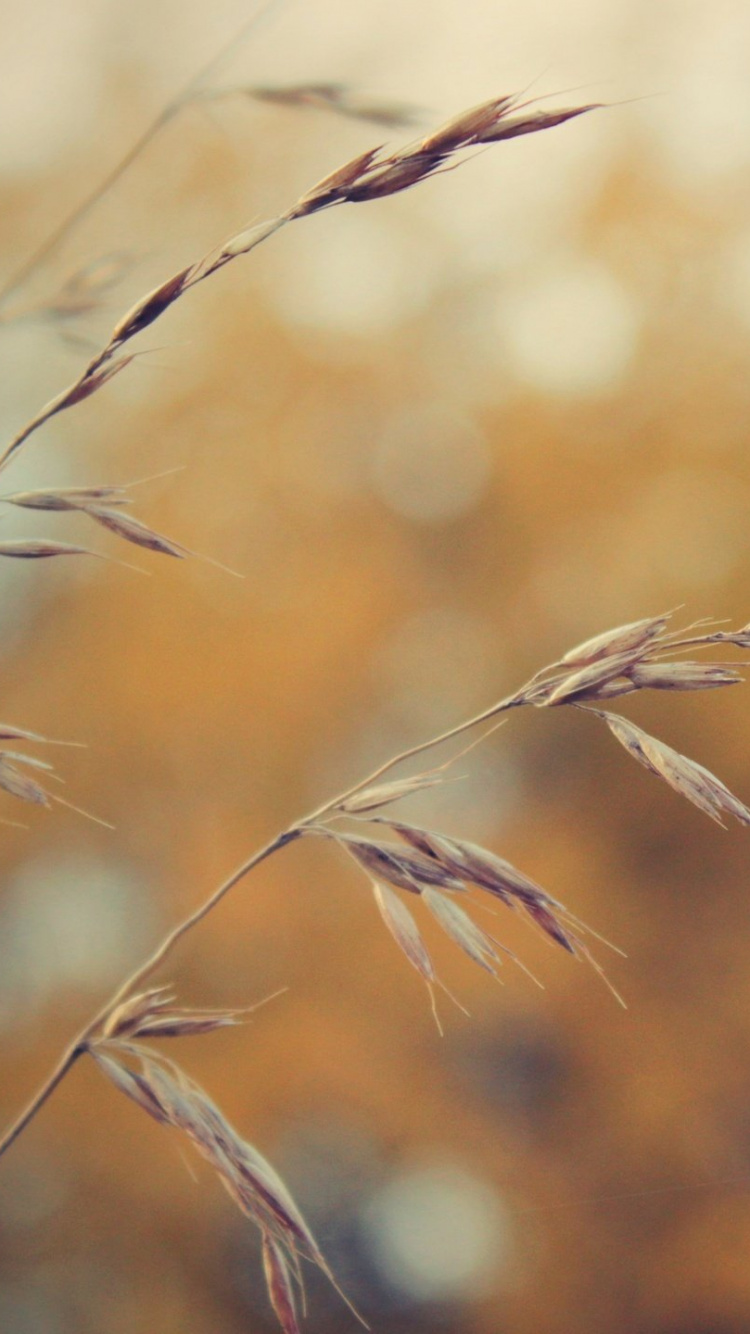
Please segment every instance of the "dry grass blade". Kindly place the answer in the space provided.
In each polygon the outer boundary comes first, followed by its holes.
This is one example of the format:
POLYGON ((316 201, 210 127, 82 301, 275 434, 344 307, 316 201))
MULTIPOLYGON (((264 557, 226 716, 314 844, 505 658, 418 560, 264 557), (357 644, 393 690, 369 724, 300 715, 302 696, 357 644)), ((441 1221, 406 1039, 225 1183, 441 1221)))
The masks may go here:
POLYGON ((178 467, 125 484, 100 484, 81 487, 47 488, 11 493, 0 496, 0 501, 21 508, 51 512, 86 511, 91 505, 124 507, 131 504, 132 500, 128 492, 134 487, 158 480, 182 469, 178 467))
POLYGON ((396 893, 385 884, 372 880, 374 897, 384 922, 399 948, 426 983, 433 1017, 439 1034, 444 1035, 436 1005, 434 985, 438 985, 464 1014, 468 1013, 437 976, 430 956, 412 914, 396 893))
POLYGON ((98 360, 93 368, 87 371, 81 379, 44 407, 43 412, 44 420, 47 420, 58 412, 67 409, 88 398, 121 372, 135 359, 135 354, 127 354, 113 361, 108 349, 106 359, 98 360))
POLYGON ((174 1006, 175 997, 165 985, 131 995, 115 1007, 106 1018, 101 1028, 101 1036, 107 1040, 144 1037, 181 1037, 209 1033, 221 1028, 239 1025, 248 1016, 284 992, 279 990, 253 1006, 234 1009, 187 1009, 174 1006))
POLYGON ((493 965, 500 962, 498 954, 492 939, 479 927, 460 905, 436 890, 425 889, 422 894, 423 901, 449 937, 475 962, 496 977, 496 970, 493 965))
POLYGON ((112 344, 120 343, 129 339, 152 323, 182 294, 193 271, 193 266, 189 265, 160 284, 150 292, 138 300, 114 327, 111 337, 112 344))
POLYGON ((429 859, 442 865, 446 872, 461 881, 467 881, 489 892, 512 908, 514 899, 527 900, 550 899, 543 890, 509 863, 495 854, 470 842, 401 822, 389 820, 383 822, 408 843, 419 850, 429 859))
POLYGON ((282 1247, 278 1245, 271 1234, 264 1232, 262 1246, 264 1274, 271 1304, 284 1334, 300 1334, 300 1327, 297 1315, 293 1274, 286 1255, 282 1247))
POLYGON ((575 118, 595 110, 602 109, 605 104, 593 103, 587 105, 550 112, 542 110, 532 111, 512 117, 505 117, 478 136, 476 142, 489 144, 553 128, 575 118))
POLYGON ((424 886, 437 886, 451 890, 462 891, 464 887, 460 880, 435 859, 412 852, 405 852, 396 846, 346 835, 336 835, 337 839, 355 859, 372 875, 409 892, 419 894, 424 886))
MULTIPOLYGON (((55 767, 50 762, 41 759, 37 757, 14 751, 5 750, 0 753, 0 757, 3 762, 8 761, 24 764, 30 767, 47 771, 51 776, 55 767)), ((56 781, 63 781, 60 778, 56 781)))
POLYGON ((606 656, 580 669, 574 671, 555 684, 540 687, 535 702, 542 707, 551 707, 591 698, 600 698, 603 690, 610 689, 619 678, 627 678, 615 687, 616 694, 629 693, 636 689, 630 673, 644 650, 644 646, 638 646, 618 655, 606 656))
POLYGON ((173 1009, 167 1009, 164 1013, 142 1021, 133 1031, 132 1037, 148 1037, 171 1038, 202 1035, 230 1026, 237 1026, 241 1021, 240 1012, 230 1011, 196 1011, 173 1009))
POLYGON ((108 1039, 125 1037, 134 1034, 141 1022, 159 1013, 174 1000, 167 987, 161 986, 130 996, 112 1011, 102 1027, 102 1036, 108 1039))
MULTIPOLYGON (((239 1208, 281 1252, 292 1271, 297 1272, 300 1257, 306 1258, 319 1267, 340 1292, 314 1238, 286 1187, 270 1164, 256 1149, 240 1137, 206 1093, 176 1065, 146 1048, 133 1042, 91 1042, 87 1048, 111 1082, 159 1122, 182 1131, 202 1156, 208 1161, 239 1208), (139 1062, 140 1070, 131 1069, 131 1061, 139 1062)), ((279 1270, 273 1267, 274 1282, 279 1282, 279 1270)), ((278 1290, 271 1293, 272 1303, 279 1295, 278 1290)))
POLYGON ((119 486, 100 486, 96 487, 65 488, 57 489, 49 488, 26 492, 11 493, 0 498, 5 502, 18 507, 51 512, 62 512, 79 510, 91 504, 104 503, 122 505, 131 503, 124 488, 119 486))
POLYGON ((434 153, 443 154, 452 152, 463 146, 475 143, 482 134, 496 124, 499 118, 511 108, 515 99, 514 95, 507 95, 491 99, 452 117, 435 131, 426 136, 420 143, 421 151, 428 154, 434 153))
POLYGON ((675 691, 687 691, 711 689, 742 683, 744 679, 737 671, 722 664, 710 664, 695 662, 655 663, 636 663, 628 674, 635 689, 651 689, 675 691))
MULTIPOLYGON (((223 243, 219 250, 217 264, 221 262, 227 262, 241 255, 247 254, 286 224, 290 220, 285 217, 279 217, 265 221, 244 230, 223 243)), ((204 270, 203 263, 196 267, 196 275, 204 270)), ((205 272, 210 271, 211 266, 207 264, 205 272)))
POLYGON ((600 634, 583 642, 564 654, 560 661, 561 665, 582 667, 587 666, 604 657, 618 656, 631 651, 646 648, 662 635, 674 613, 670 611, 659 616, 642 619, 600 634))
POLYGON ((68 543, 51 541, 40 539, 11 539, 0 541, 0 556, 22 559, 42 559, 63 556, 82 555, 99 556, 99 554, 88 549, 68 543))
POLYGON ((180 559, 191 557, 204 561, 238 578, 243 578, 242 574, 212 558, 197 552, 160 534, 132 515, 97 505, 86 505, 79 507, 98 523, 125 540, 138 546, 160 554, 168 555, 180 559))
POLYGON ((34 757, 10 751, 0 751, 0 788, 19 799, 38 805, 49 807, 53 802, 63 806, 105 828, 113 829, 110 823, 75 805, 61 797, 56 793, 49 792, 38 783, 18 770, 17 764, 21 763, 47 772, 51 778, 57 778, 51 771, 53 766, 34 757))
POLYGON ((159 1101, 148 1080, 138 1072, 131 1069, 120 1061, 114 1059, 102 1050, 101 1046, 92 1044, 89 1050, 100 1069, 118 1090, 123 1093, 161 1124, 171 1124, 169 1114, 159 1101))
MULTIPOLYGON (((253 99, 283 105, 309 107, 324 110, 349 119, 362 120, 392 128, 406 127, 417 119, 416 109, 402 104, 373 102, 362 97, 343 84, 331 83, 282 86, 253 86, 228 91, 232 93, 240 92, 253 99)), ((226 93, 218 92, 216 96, 226 96, 226 93)))
POLYGON ((0 740, 23 740, 40 744, 57 745, 80 748, 85 748, 86 743, 65 740, 53 739, 31 731, 5 724, 0 724, 0 740))
POLYGON ((446 781, 436 770, 366 788, 344 799, 335 809, 343 814, 359 815, 374 811, 419 791, 439 784, 446 781))
POLYGON ((651 736, 625 718, 605 711, 588 710, 595 713, 605 721, 615 737, 638 762, 665 781, 672 788, 722 826, 721 813, 730 814, 744 825, 750 825, 750 810, 714 775, 698 763, 686 757, 659 740, 651 736))
POLYGON ((513 100, 503 96, 456 118, 433 136, 443 147, 425 150, 423 144, 432 142, 429 136, 422 145, 408 146, 382 159, 379 148, 371 149, 331 173, 306 193, 280 217, 231 239, 221 247, 213 249, 187 269, 171 277, 141 299, 118 321, 106 345, 89 363, 76 382, 51 401, 23 427, 0 456, 1 469, 36 430, 57 413, 89 397, 133 360, 133 355, 114 357, 123 345, 172 306, 186 292, 219 270, 238 255, 247 253, 286 222, 302 218, 320 209, 346 202, 367 202, 406 190, 432 175, 456 153, 475 145, 545 129, 596 108, 592 105, 555 112, 538 111, 510 119, 506 114, 513 100))
POLYGON ((563 926, 563 919, 569 916, 563 906, 532 880, 509 863, 495 854, 466 840, 447 836, 390 820, 391 829, 442 866, 445 872, 482 889, 499 899, 510 908, 519 905, 531 920, 551 939, 569 953, 576 955, 575 937, 563 926))
POLYGON ((7 753, 0 753, 0 788, 19 799, 38 805, 49 807, 51 803, 51 797, 39 784, 29 777, 19 772, 13 763, 6 757, 7 753))
POLYGON ((412 965, 429 984, 436 981, 434 966, 411 913, 404 903, 388 886, 378 882, 373 882, 374 897, 385 923, 397 944, 412 965))
POLYGON ((318 210, 346 197, 347 190, 360 180, 371 167, 381 151, 381 145, 363 152, 340 167, 329 173, 300 197, 293 211, 295 217, 300 217, 318 210))
POLYGON ((110 562, 143 575, 144 571, 129 563, 77 545, 63 542, 40 539, 8 539, 0 542, 0 556, 18 559, 44 559, 65 556, 85 555, 110 562))
POLYGON ((189 554, 187 549, 159 534, 131 515, 96 505, 85 505, 85 512, 99 524, 129 542, 155 552, 183 559, 189 554))
POLYGON ((442 165, 445 160, 444 154, 413 151, 400 156, 395 156, 381 165, 376 164, 360 181, 348 188, 345 197, 347 202, 368 202, 402 192, 420 183, 436 172, 442 165))

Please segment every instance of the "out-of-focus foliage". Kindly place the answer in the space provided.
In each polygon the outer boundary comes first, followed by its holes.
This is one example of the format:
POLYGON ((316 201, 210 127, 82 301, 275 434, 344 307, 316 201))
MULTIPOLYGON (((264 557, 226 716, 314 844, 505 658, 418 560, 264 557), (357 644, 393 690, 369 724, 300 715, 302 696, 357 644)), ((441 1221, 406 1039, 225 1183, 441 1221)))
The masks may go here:
MULTIPOLYGON (((6 798, 0 815, 27 820, 28 830, 0 827, 0 1103, 10 1117, 80 1021, 160 933, 269 835, 398 749, 485 706, 588 634, 667 609, 749 619, 750 239, 746 177, 750 143, 745 5, 636 6, 626 0, 509 5, 288 3, 237 53, 225 82, 343 81, 368 96, 426 107, 425 125, 545 72, 543 90, 602 79, 584 98, 646 98, 484 155, 408 196, 301 222, 182 302, 129 373, 43 431, 7 475, 7 490, 120 483, 187 465, 138 492, 138 514, 150 527, 245 572, 242 584, 207 565, 127 550, 152 578, 101 563, 7 562, 0 572, 2 718, 36 732, 90 743, 55 757, 68 798, 116 824, 115 833, 6 798)), ((234 892, 160 977, 194 1006, 241 1007, 286 984, 290 990, 243 1027, 183 1042, 183 1063, 232 1120, 282 1171, 338 1276, 378 1329, 486 1334, 738 1334, 750 1324, 750 984, 746 831, 721 832, 635 765, 591 719, 552 710, 518 715, 460 765, 464 779, 412 797, 403 814, 495 848, 628 952, 609 968, 630 1009, 622 1013, 591 973, 512 922, 504 939, 547 985, 543 993, 513 969, 500 989, 419 917, 442 976, 473 1016, 442 1006, 446 1038, 438 1039, 419 980, 399 957, 357 875, 314 840, 287 849, 234 892)), ((270 1330, 254 1236, 199 1162, 196 1186, 166 1137, 82 1063, 0 1167, 0 1327, 21 1334, 270 1330)), ((66 382, 142 291, 241 227, 273 214, 326 172, 384 138, 383 130, 306 109, 228 100, 178 116, 25 293, 38 302, 87 262, 128 254, 104 305, 66 322, 25 320, 0 329, 2 440, 66 382)), ((165 0, 146 8, 34 2, 5 19, 0 237, 9 270, 130 144, 164 96, 244 19, 244 5, 193 13, 165 0)), ((621 712, 716 771, 748 801, 750 695, 742 690, 642 700, 621 712)), ((79 516, 6 509, 2 538, 48 537, 122 554, 122 543, 79 516)), ((311 1283, 310 1334, 349 1329, 352 1318, 333 1293, 311 1283)))

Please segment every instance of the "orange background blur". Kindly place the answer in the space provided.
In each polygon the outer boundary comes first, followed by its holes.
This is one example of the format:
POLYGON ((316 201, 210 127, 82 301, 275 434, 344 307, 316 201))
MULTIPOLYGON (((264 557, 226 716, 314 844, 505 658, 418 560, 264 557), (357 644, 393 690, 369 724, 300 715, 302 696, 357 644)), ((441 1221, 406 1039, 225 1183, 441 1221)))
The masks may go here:
MULTIPOLYGON (((142 554, 75 516, 3 512, 1 533, 77 541, 150 570, 151 579, 103 562, 6 562, 0 573, 2 720, 89 746, 55 754, 69 797, 115 824, 113 834, 59 808, 41 812, 4 797, 0 815, 30 827, 3 829, 0 901, 0 1105, 13 1116, 76 1028, 169 926, 266 838, 397 750, 482 709, 584 636, 684 603, 684 615, 749 619, 750 10, 738 1, 531 0, 432 0, 286 0, 261 20, 218 71, 215 87, 339 80, 372 99, 415 105, 420 129, 496 93, 518 89, 621 104, 548 133, 497 146, 407 195, 309 218, 224 270, 139 340, 150 352, 102 392, 44 428, 6 474, 7 489, 123 482, 182 467, 137 492, 136 514, 161 531, 245 573, 242 583, 207 564, 142 554)), ((472 1015, 440 1002, 446 1037, 436 1035, 423 985, 389 939, 362 879, 323 843, 292 846, 238 888, 163 971, 186 1004, 244 1005, 289 987, 246 1026, 170 1049, 284 1175, 339 1277, 377 1331, 489 1334, 739 1334, 750 1329, 750 974, 746 830, 721 831, 637 766, 592 720, 563 711, 519 714, 460 766, 466 778, 402 806, 404 817, 482 842, 508 858, 628 952, 606 963, 630 1007, 623 1013, 591 972, 501 916, 492 925, 546 984, 542 992, 511 968, 501 989, 424 924, 441 975, 472 1015)), ((272 1330, 254 1234, 200 1161, 186 1171, 176 1142, 81 1063, 0 1167, 0 1329, 11 1334, 229 1334, 272 1330)), ((184 109, 21 293, 22 318, 0 329, 0 414, 5 439, 72 376, 142 291, 254 220, 274 215, 330 169, 394 132, 316 111, 263 104, 241 94, 184 109), (114 254, 121 275, 98 309, 73 321, 31 315, 82 265, 114 254)), ((0 66, 3 267, 8 274, 125 152, 172 93, 249 17, 247 5, 35 0, 5 8, 0 66)), ((626 701, 622 712, 714 770, 747 801, 749 696, 740 691, 626 701)), ((315 1334, 354 1328, 338 1297, 313 1277, 306 1329, 315 1334)))

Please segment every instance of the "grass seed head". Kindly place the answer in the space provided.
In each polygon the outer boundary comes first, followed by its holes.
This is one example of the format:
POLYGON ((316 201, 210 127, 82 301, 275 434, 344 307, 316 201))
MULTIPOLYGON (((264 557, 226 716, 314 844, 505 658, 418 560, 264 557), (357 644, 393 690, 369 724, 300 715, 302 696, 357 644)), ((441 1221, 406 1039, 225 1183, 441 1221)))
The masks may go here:
POLYGON ((413 852, 404 850, 397 846, 349 836, 337 836, 353 857, 373 876, 412 893, 419 894, 425 885, 439 886, 446 889, 463 890, 463 884, 443 865, 436 859, 413 852))
POLYGON ((603 658, 622 655, 632 650, 638 650, 647 647, 664 632, 673 613, 669 612, 660 616, 642 619, 600 634, 576 646, 563 655, 560 661, 562 665, 585 667, 603 658))
POLYGON ((421 141, 420 148, 424 153, 450 153, 463 146, 472 144, 481 139, 482 134, 491 130, 512 106, 515 100, 514 94, 491 99, 454 116, 421 141))
POLYGON ((296 1298, 293 1274, 286 1254, 270 1233, 264 1231, 262 1249, 264 1273, 269 1297, 274 1311, 284 1334, 301 1334, 296 1308, 296 1298))
POLYGON ((519 136, 546 130, 557 126, 591 111, 601 109, 604 103, 593 103, 582 106, 554 111, 539 110, 523 112, 515 116, 502 117, 476 138, 476 142, 487 144, 507 140, 519 136))
POLYGON ((376 902, 385 923, 397 944, 412 965, 429 984, 437 980, 434 966, 412 914, 395 892, 386 885, 379 882, 373 882, 373 891, 376 902))
MULTIPOLYGON (((314 1238, 284 1183, 267 1160, 251 1145, 241 1138, 205 1092, 172 1062, 133 1042, 91 1042, 89 1051, 107 1078, 122 1092, 155 1119, 184 1133, 201 1155, 207 1160, 238 1207, 261 1231, 266 1259, 266 1275, 272 1304, 286 1334, 298 1334, 291 1274, 297 1273, 300 1255, 315 1263, 339 1290, 314 1238)), ((144 993, 143 1002, 149 995, 153 1005, 155 993, 144 993)))
POLYGON ((627 672, 635 689, 652 689, 674 691, 686 691, 710 689, 742 683, 744 678, 735 670, 722 664, 709 664, 697 662, 657 662, 653 663, 637 663, 627 672))
POLYGON ((123 343, 155 321, 182 293, 193 270, 193 266, 189 265, 163 282, 136 302, 131 308, 118 322, 112 332, 110 341, 111 345, 123 343))
POLYGON ((18 539, 0 541, 0 556, 21 559, 42 559, 60 556, 83 555, 95 556, 99 554, 79 546, 63 542, 59 542, 40 539, 18 539))
POLYGON ((678 752, 624 718, 602 710, 599 715, 604 719, 615 737, 636 760, 718 823, 722 824, 721 814, 730 814, 744 825, 750 825, 750 810, 714 775, 703 766, 678 752))

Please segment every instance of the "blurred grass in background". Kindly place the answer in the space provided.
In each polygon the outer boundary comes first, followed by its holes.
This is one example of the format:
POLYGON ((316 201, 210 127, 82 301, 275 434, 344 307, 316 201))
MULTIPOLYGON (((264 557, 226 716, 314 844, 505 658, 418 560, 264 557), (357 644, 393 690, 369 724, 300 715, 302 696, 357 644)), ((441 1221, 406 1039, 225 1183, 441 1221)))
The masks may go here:
MULTIPOLYGON (((185 464, 184 470, 138 491, 137 513, 160 530, 245 572, 242 585, 208 566, 137 557, 153 578, 99 565, 0 569, 2 717, 21 726, 90 743, 63 756, 68 796, 115 823, 113 835, 62 811, 28 814, 29 831, 4 830, 0 900, 1 1105, 9 1117, 105 990, 169 924, 267 836, 392 752, 485 706, 583 636, 684 602, 686 615, 748 619, 750 289, 748 11, 740 4, 538 1, 521 5, 287 2, 245 43, 222 83, 342 80, 365 94, 416 105, 428 126, 464 106, 535 80, 534 93, 586 83, 583 99, 643 99, 495 150, 404 197, 305 221, 185 300, 148 343, 159 349, 89 403, 45 428, 14 467, 12 488, 125 481, 185 464)), ((184 1063, 286 1177, 341 1279, 379 1330, 501 1334, 738 1334, 750 1327, 750 1046, 746 835, 719 831, 650 778, 583 717, 523 714, 464 762, 465 779, 409 803, 412 818, 486 842, 628 951, 610 970, 631 1006, 623 1015, 591 974, 503 918, 494 925, 547 985, 543 993, 510 969, 502 991, 433 939, 444 979, 472 1011, 471 1021, 445 1007, 446 1039, 438 1040, 421 985, 394 949, 357 877, 321 846, 294 846, 243 884, 182 951, 167 976, 192 1003, 245 1005, 286 984, 291 989, 245 1028, 191 1043, 184 1063)), ((3 1164, 0 1188, 0 1328, 19 1334, 270 1330, 253 1234, 199 1163, 195 1185, 167 1137, 81 1065, 3 1164)), ((251 220, 269 216, 346 158, 390 135, 381 128, 239 98, 183 111, 24 294, 40 301, 86 261, 126 251, 129 261, 107 307, 61 328, 29 319, 1 329, 0 413, 5 437, 66 381, 140 292, 251 220)), ((9 270, 107 170, 176 87, 246 18, 242 3, 191 12, 167 0, 127 7, 35 1, 6 15, 0 85, 1 249, 9 270)), ((637 701, 637 721, 750 795, 746 694, 637 701)), ((84 519, 4 513, 3 534, 93 541, 84 519)), ((349 1312, 314 1282, 308 1330, 348 1330, 349 1312)), ((122 555, 114 538, 95 533, 97 548, 122 555)))

